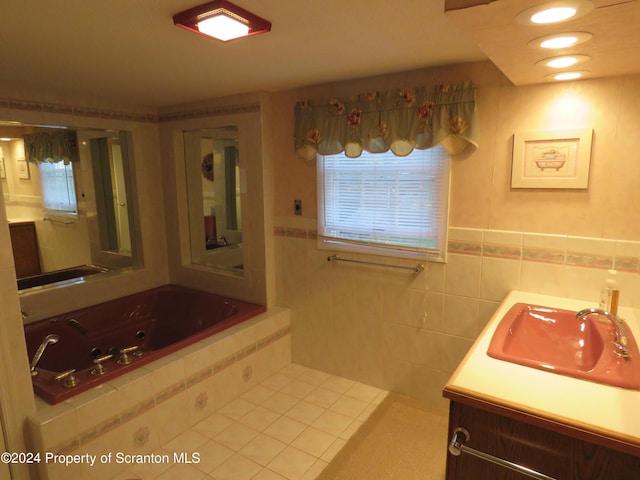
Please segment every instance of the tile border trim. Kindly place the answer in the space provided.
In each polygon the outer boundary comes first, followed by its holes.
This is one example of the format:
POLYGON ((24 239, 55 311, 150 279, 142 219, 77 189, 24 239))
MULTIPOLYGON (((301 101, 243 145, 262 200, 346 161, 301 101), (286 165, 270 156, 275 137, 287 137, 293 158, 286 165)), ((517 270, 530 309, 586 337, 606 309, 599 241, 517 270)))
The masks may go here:
MULTIPOLYGON (((453 239, 449 239, 446 253, 512 260, 600 269, 615 269, 621 272, 640 273, 640 257, 625 255, 602 255, 577 251, 567 251, 560 249, 501 244, 480 241, 453 239)), ((316 228, 290 227, 279 225, 273 227, 273 233, 275 237, 283 238, 317 240, 317 232, 316 228)), ((617 242, 612 239, 595 239, 605 242, 617 242)), ((482 232, 495 232, 489 229, 482 232)), ((640 250, 640 242, 637 242, 639 252, 640 250)), ((587 238, 585 237, 570 237, 574 238, 587 238)))

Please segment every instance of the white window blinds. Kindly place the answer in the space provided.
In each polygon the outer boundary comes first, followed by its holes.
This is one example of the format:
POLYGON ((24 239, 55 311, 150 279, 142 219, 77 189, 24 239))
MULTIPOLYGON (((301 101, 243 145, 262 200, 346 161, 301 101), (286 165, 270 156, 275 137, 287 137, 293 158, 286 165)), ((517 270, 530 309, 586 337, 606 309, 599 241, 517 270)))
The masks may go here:
POLYGON ((40 175, 42 189, 44 209, 51 214, 73 215, 77 214, 77 205, 73 174, 73 168, 71 163, 66 165, 62 162, 51 163, 47 162, 38 162, 38 166, 40 175))
POLYGON ((395 156, 391 152, 374 154, 364 152, 358 158, 347 158, 343 153, 318 157, 319 238, 326 248, 413 257, 431 257, 437 260, 443 260, 448 205, 449 167, 448 154, 440 146, 425 150, 416 150, 404 157, 395 156))

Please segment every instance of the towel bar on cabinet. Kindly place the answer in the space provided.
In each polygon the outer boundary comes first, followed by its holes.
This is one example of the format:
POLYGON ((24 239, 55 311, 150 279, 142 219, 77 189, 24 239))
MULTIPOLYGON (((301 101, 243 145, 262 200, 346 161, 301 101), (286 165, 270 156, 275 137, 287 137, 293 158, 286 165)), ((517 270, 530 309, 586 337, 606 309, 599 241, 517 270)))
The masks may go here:
POLYGON ((470 447, 466 446, 465 442, 469 441, 470 435, 468 431, 462 427, 455 428, 448 450, 453 456, 460 456, 462 453, 466 453, 489 462, 506 468, 537 480, 556 480, 556 479, 531 469, 470 447))

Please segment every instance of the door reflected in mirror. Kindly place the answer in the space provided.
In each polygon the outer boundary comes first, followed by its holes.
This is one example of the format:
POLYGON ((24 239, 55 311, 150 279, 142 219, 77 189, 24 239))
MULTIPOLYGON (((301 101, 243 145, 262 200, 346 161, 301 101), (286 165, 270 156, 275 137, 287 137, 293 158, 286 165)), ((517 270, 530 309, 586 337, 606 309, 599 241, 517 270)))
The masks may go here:
POLYGON ((136 225, 135 190, 131 132, 84 128, 35 126, 0 121, 0 150, 3 161, 2 189, 9 226, 18 286, 20 291, 52 285, 58 286, 86 281, 98 274, 110 273, 143 265, 136 225))
POLYGON ((191 130, 183 132, 184 138, 191 249, 191 263, 225 269, 241 276, 243 269, 243 255, 240 157, 238 143, 238 128, 234 126, 206 129, 191 130))

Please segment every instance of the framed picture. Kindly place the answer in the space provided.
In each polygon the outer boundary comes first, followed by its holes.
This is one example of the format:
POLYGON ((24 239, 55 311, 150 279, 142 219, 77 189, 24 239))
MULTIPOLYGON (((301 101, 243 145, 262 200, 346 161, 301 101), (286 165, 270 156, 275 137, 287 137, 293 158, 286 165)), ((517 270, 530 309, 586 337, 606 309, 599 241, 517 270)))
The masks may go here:
POLYGON ((586 189, 588 185, 592 137, 592 129, 575 129, 569 130, 522 132, 514 133, 511 186, 513 188, 574 189, 586 189))
POLYGON ((6 173, 4 159, 3 157, 0 157, 0 178, 5 179, 6 177, 6 173))
POLYGON ((19 159, 15 162, 17 163, 18 174, 18 178, 21 179, 30 179, 30 173, 28 164, 26 160, 24 159, 19 159))

